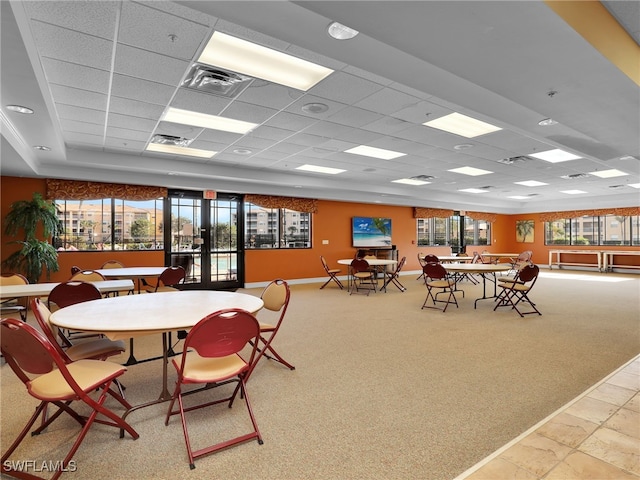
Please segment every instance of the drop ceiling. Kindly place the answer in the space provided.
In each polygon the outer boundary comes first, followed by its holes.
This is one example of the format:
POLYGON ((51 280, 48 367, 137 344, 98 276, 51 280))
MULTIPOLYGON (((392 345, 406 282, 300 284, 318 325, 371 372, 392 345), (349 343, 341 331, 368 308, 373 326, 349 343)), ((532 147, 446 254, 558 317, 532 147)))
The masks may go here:
MULTIPOLYGON (((8 175, 159 185, 175 188, 240 193, 258 193, 359 202, 510 213, 632 206, 640 205, 640 190, 629 185, 640 183, 640 87, 543 2, 425 1, 256 2, 148 1, 1 1, 1 174, 8 175), (214 31, 224 33, 330 68, 334 72, 306 91, 229 71, 216 74, 240 77, 238 85, 205 91, 187 88, 199 57, 214 31), (163 114, 170 108, 189 110, 257 124, 249 133, 239 134, 163 121, 163 114), (422 124, 455 112, 498 126, 501 130, 469 139, 422 124), (190 148, 218 152, 209 158, 150 152, 146 148, 157 135, 186 139, 190 148), (344 152, 361 145, 404 153, 399 159, 383 160, 344 152), (335 20, 360 32, 354 39, 338 41, 328 36, 326 27, 335 20), (582 158, 552 164, 530 155, 557 148, 582 158), (304 172, 296 168, 308 164, 345 170, 337 175, 304 172), (481 176, 467 176, 452 171, 465 166, 492 172, 481 176), (5 109, 10 103, 31 107, 35 114, 23 115, 5 109), (615 169, 625 176, 601 179, 591 173, 615 169), (418 177, 431 183, 420 185, 399 184, 393 180, 418 177), (548 117, 558 123, 547 127, 537 124, 548 117), (530 187, 515 183, 529 181, 546 184, 530 187), (463 189, 481 189, 485 193, 466 193, 463 189)), ((634 42, 640 70, 640 3, 615 1, 602 3, 634 42)), ((203 69, 222 70, 208 64, 203 69)))

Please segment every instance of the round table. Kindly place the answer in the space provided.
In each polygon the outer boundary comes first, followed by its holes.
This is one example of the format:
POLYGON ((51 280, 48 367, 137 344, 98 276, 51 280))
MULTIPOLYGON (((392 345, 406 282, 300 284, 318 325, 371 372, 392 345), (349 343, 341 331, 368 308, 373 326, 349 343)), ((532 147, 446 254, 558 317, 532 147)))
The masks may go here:
POLYGON ((512 268, 510 264, 502 263, 495 264, 491 263, 487 264, 479 263, 442 263, 443 267, 450 273, 460 273, 479 274, 482 276, 483 284, 483 296, 475 300, 474 305, 475 309, 477 305, 477 301, 489 298, 495 298, 497 294, 497 288, 495 276, 495 273, 507 271, 512 268), (493 275, 494 289, 494 293, 493 297, 487 297, 486 292, 486 279, 488 274, 493 275))
POLYGON ((51 323, 61 328, 91 332, 102 333, 112 340, 159 333, 163 335, 163 366, 162 389, 159 399, 133 407, 126 412, 125 416, 132 411, 170 399, 170 395, 167 388, 167 371, 169 351, 166 333, 177 330, 188 330, 209 314, 223 309, 238 308, 249 311, 254 314, 262 308, 264 304, 261 298, 246 294, 221 291, 197 291, 193 290, 121 296, 100 299, 77 304, 57 310, 50 317, 51 323))

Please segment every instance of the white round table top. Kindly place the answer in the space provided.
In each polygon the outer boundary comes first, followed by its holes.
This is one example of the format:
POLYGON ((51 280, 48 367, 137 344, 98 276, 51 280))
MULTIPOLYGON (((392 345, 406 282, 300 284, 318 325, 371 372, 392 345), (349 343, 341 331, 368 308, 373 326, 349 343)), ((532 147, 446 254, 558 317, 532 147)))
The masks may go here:
POLYGON ((506 263, 500 264, 467 263, 444 263, 443 266, 448 272, 482 273, 487 273, 505 271, 511 270, 511 265, 506 263))
POLYGON ((156 277, 162 274, 163 271, 169 267, 163 266, 161 267, 127 267, 117 268, 99 269, 94 270, 107 278, 111 277, 126 278, 151 277, 156 277))
MULTIPOLYGON (((397 261, 392 259, 370 259, 364 258, 370 266, 376 266, 393 265, 397 263, 397 261)), ((348 259, 339 259, 337 263, 344 265, 350 265, 354 258, 348 259)))
POLYGON ((133 295, 125 295, 80 303, 57 310, 50 316, 50 321, 59 327, 75 330, 104 333, 109 338, 116 339, 167 331, 189 329, 207 315, 222 309, 233 308, 240 308, 255 314, 264 306, 262 299, 252 295, 240 293, 219 291, 191 291, 168 292, 133 295))

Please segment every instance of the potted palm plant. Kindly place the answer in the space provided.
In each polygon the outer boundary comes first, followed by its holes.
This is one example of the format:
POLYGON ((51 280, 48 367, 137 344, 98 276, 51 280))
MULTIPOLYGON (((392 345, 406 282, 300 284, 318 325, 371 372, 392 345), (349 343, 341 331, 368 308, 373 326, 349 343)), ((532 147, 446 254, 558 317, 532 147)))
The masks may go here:
POLYGON ((42 234, 45 239, 57 236, 62 226, 57 215, 57 210, 54 203, 43 199, 41 194, 37 192, 33 194, 32 200, 22 200, 14 202, 5 218, 5 234, 12 237, 18 237, 20 230, 24 231, 23 240, 17 240, 8 243, 22 245, 21 249, 13 253, 3 261, 3 265, 8 269, 14 272, 21 273, 28 279, 29 283, 37 283, 45 269, 48 279, 51 273, 59 270, 57 250, 49 242, 38 238, 39 228, 42 227, 42 234))

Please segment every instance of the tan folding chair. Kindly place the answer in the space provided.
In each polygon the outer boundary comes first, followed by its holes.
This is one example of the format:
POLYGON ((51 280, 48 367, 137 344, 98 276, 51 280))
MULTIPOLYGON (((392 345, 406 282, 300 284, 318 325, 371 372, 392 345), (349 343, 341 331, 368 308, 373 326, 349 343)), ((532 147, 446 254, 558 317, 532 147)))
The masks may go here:
POLYGON ((425 276, 425 284, 427 288, 427 296, 423 304, 422 308, 431 308, 440 309, 435 305, 438 303, 445 303, 444 307, 441 311, 445 312, 449 304, 455 304, 458 309, 458 304, 454 292, 456 283, 454 279, 450 278, 445 268, 439 263, 427 263, 423 269, 425 276), (447 300, 440 300, 436 297, 441 294, 448 294, 447 300), (428 305, 430 299, 432 300, 433 306, 428 305))
MULTIPOLYGON (((198 458, 246 441, 257 439, 259 445, 263 443, 257 424, 252 411, 246 387, 246 383, 255 364, 260 333, 259 323, 251 313, 238 309, 228 309, 213 313, 202 319, 191 329, 184 342, 183 353, 179 359, 174 358, 172 362, 177 372, 176 386, 165 419, 166 426, 172 415, 180 414, 189 461, 190 469, 195 469, 194 459, 198 458), (190 411, 226 402, 230 409, 238 393, 244 401, 251 420, 252 432, 196 450, 192 450, 185 414, 190 411), (224 398, 186 407, 183 403, 183 397, 233 383, 237 383, 232 392, 224 398), (205 385, 197 389, 186 392, 182 391, 183 385, 205 385), (243 357, 242 352, 249 343, 253 346, 243 357), (177 400, 178 410, 172 410, 177 400)), ((203 418, 212 420, 216 418, 208 416, 203 418)))
MULTIPOLYGON (((15 298, 10 298, 2 299, 0 303, 0 312, 3 317, 12 315, 18 313, 23 321, 27 321, 27 315, 28 297, 19 297, 15 298)), ((23 275, 15 273, 8 274, 2 274, 0 277, 0 286, 17 285, 25 285, 29 283, 27 279, 23 275)))
POLYGON ((283 359, 273 347, 272 343, 282 324, 286 313, 290 298, 290 289, 288 283, 281 279, 275 279, 267 285, 260 296, 264 303, 264 309, 269 311, 279 313, 278 318, 274 324, 260 321, 260 335, 258 349, 261 355, 271 360, 275 360, 291 370, 295 370, 295 367, 283 359))
POLYGON ((7 460, 18 447, 38 418, 51 403, 59 409, 30 434, 34 436, 40 434, 63 413, 69 414, 82 428, 66 456, 59 464, 51 479, 57 480, 66 469, 94 422, 126 430, 135 440, 139 437, 138 433, 116 413, 104 406, 105 401, 109 395, 128 410, 132 407, 124 398, 111 388, 112 383, 126 371, 126 367, 112 362, 85 359, 67 363, 44 335, 27 323, 9 318, 0 321, 0 347, 2 354, 13 371, 24 384, 29 394, 40 402, 25 426, 0 460, 3 473, 20 478, 20 473, 12 470, 7 460), (82 414, 71 406, 74 401, 82 404, 82 414), (96 389, 99 393, 97 399, 92 398, 96 389))
POLYGON ((101 266, 101 269, 106 269, 123 268, 126 266, 125 265, 119 261, 115 260, 110 260, 106 262, 101 266))
POLYGON ((320 256, 323 267, 329 278, 319 289, 322 289, 328 284, 333 281, 338 285, 341 290, 344 288, 343 285, 337 277, 338 274, 341 273, 341 269, 331 269, 325 260, 324 256, 320 256))

